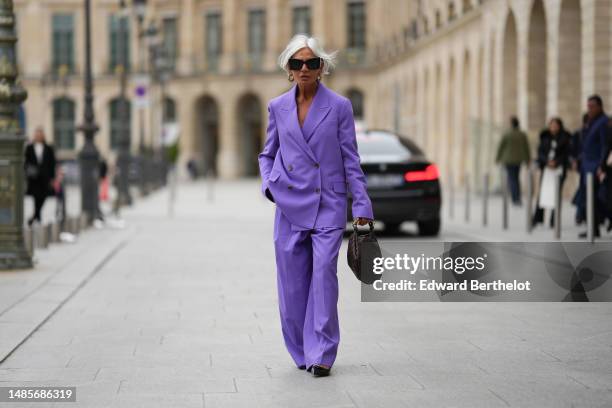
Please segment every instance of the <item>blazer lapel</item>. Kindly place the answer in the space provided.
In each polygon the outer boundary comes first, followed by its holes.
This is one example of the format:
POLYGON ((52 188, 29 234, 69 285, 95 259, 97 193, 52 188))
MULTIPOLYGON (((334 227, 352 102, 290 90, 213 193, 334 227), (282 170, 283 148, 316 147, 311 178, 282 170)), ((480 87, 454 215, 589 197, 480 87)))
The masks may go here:
MULTIPOLYGON (((302 129, 299 124, 297 112, 297 106, 295 98, 295 95, 297 84, 295 84, 286 94, 283 103, 280 108, 284 112, 281 117, 287 129, 289 134, 311 159, 316 162, 317 161, 314 153, 306 142, 302 129)), ((307 122, 311 112, 307 116, 306 122, 307 122)), ((310 109, 312 109, 314 103, 314 99, 310 109)), ((304 125, 304 132, 306 129, 306 123, 304 125)), ((315 95, 315 100, 318 93, 319 89, 315 95)))
POLYGON ((323 83, 319 83, 318 88, 305 120, 302 131, 306 142, 308 143, 314 131, 318 125, 326 116, 330 109, 329 104, 327 90, 323 83))

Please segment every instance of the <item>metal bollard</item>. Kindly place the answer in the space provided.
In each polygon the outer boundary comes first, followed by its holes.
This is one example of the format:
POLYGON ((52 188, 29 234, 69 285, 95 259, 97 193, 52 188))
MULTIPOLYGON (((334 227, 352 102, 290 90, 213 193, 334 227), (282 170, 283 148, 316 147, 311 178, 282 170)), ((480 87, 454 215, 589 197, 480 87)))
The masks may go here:
POLYGON ((502 168, 501 187, 502 185, 502 228, 507 231, 508 228, 508 192, 507 175, 505 169, 502 168))
POLYGON ((88 219, 86 214, 84 213, 82 213, 78 216, 79 230, 84 230, 88 228, 89 227, 88 223, 88 219))
POLYGON ((214 176, 213 169, 209 168, 206 173, 207 196, 208 203, 209 202, 213 202, 214 200, 214 176))
POLYGON ((72 218, 70 217, 66 217, 63 222, 63 232, 68 232, 74 234, 74 231, 72 223, 72 218))
POLYGON ((48 244, 53 243, 52 228, 53 223, 48 223, 44 225, 45 233, 47 241, 48 244))
POLYGON ((555 193, 556 191, 555 204, 555 216, 554 220, 555 224, 555 239, 561 239, 561 205, 562 197, 561 180, 562 174, 560 173, 556 179, 555 188, 556 186, 555 193))
POLYGON ((169 193, 168 212, 168 216, 172 217, 174 214, 174 210, 176 199, 177 188, 178 176, 178 170, 175 165, 169 169, 167 177, 169 185, 169 193))
POLYGON ((60 227, 60 222, 56 221, 54 221, 54 222, 50 224, 51 229, 50 234, 50 240, 52 243, 56 243, 60 241, 59 237, 61 226, 60 227))
POLYGON ((72 234, 78 235, 79 233, 79 223, 77 218, 75 217, 68 217, 69 232, 74 233, 72 234))
POLYGON ((483 215, 482 222, 483 226, 487 226, 488 220, 488 206, 489 194, 490 176, 489 172, 484 173, 483 188, 483 215))
POLYGON ((46 227, 42 225, 38 224, 35 224, 34 229, 34 241, 35 245, 33 245, 37 248, 44 249, 48 247, 48 241, 46 235, 46 227))
POLYGON ((587 198, 586 202, 587 208, 587 241, 593 243, 594 241, 594 232, 595 222, 594 215, 595 217, 594 208, 594 176, 592 172, 588 172, 586 176, 587 190, 587 198))
POLYGON ((454 185, 453 180, 451 176, 450 175, 448 179, 449 193, 449 216, 452 220, 454 217, 454 203, 455 199, 454 194, 454 185))
POLYGON ((465 212, 464 216, 466 224, 467 223, 469 223, 470 217, 470 195, 471 193, 470 188, 470 184, 469 175, 465 175, 465 212))
POLYGON ((533 229, 533 224, 532 220, 533 214, 533 208, 534 188, 533 175, 534 171, 532 166, 528 164, 527 167, 527 189, 526 212, 526 229, 527 233, 531 233, 533 229))
POLYGON ((26 249, 30 255, 31 256, 33 256, 34 252, 34 240, 33 229, 29 226, 24 228, 24 241, 26 249))

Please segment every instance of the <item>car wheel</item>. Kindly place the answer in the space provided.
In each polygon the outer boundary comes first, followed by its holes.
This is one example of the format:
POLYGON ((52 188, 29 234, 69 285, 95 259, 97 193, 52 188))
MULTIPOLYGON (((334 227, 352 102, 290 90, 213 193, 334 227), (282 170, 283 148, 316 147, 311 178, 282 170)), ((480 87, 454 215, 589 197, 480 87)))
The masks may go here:
POLYGON ((440 218, 426 221, 419 221, 418 224, 419 236, 434 236, 439 234, 440 226, 440 218))

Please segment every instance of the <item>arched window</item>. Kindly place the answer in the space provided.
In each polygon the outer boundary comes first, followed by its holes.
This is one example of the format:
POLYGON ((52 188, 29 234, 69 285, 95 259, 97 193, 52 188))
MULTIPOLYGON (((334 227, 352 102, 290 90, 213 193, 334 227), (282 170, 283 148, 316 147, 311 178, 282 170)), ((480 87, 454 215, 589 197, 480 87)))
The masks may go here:
POLYGON ((356 89, 352 89, 347 92, 347 97, 351 102, 353 110, 353 114, 355 119, 363 119, 364 115, 364 106, 363 108, 364 100, 363 93, 356 89))
POLYGON ((55 146, 59 149, 75 149, 75 104, 71 99, 64 97, 53 100, 53 135, 55 146))
POLYGON ((121 132, 124 126, 126 127, 127 137, 129 138, 131 134, 131 105, 128 99, 114 98, 110 103, 110 127, 109 125, 110 133, 110 145, 111 149, 116 149, 120 147, 120 142, 121 132), (124 122, 121 110, 124 106, 127 111, 126 114, 126 119, 124 122))

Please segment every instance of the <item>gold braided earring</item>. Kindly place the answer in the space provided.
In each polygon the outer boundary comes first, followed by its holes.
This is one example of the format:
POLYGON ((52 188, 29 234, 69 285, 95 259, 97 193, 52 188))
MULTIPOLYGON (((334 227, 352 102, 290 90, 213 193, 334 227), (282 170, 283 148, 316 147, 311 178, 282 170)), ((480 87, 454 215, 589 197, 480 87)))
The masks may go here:
POLYGON ((288 78, 289 81, 292 82, 293 82, 294 78, 292 73, 289 73, 288 78))

